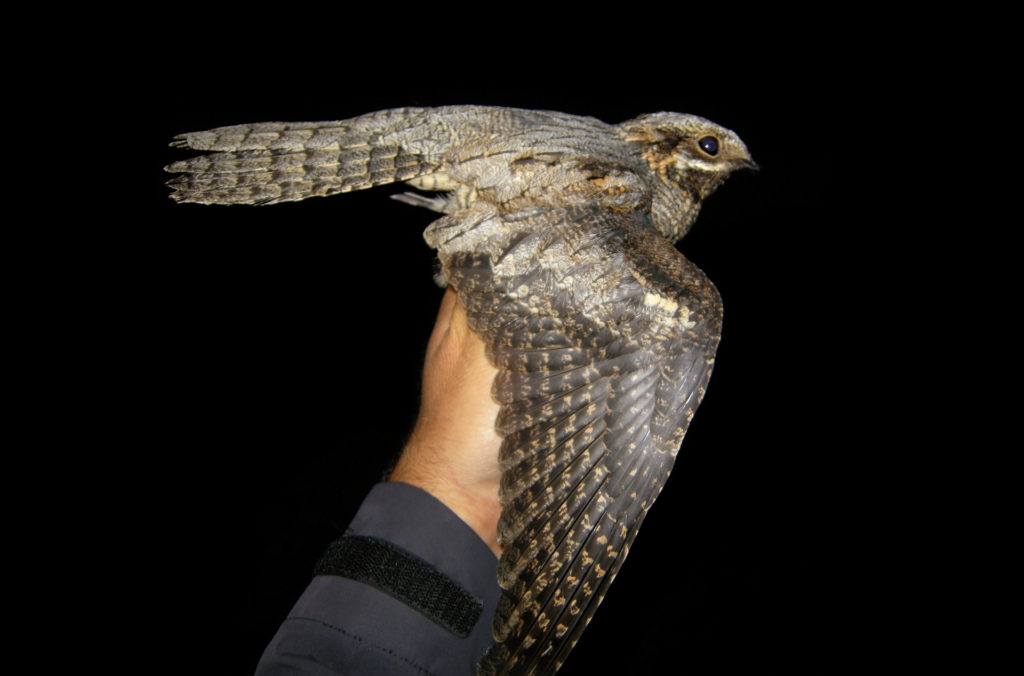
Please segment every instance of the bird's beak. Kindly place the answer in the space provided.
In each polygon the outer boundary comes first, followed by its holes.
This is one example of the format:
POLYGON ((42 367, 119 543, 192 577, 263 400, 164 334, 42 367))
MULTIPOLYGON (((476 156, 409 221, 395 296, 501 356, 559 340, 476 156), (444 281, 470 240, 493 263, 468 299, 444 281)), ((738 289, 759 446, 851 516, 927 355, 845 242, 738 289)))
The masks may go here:
POLYGON ((754 171, 760 171, 760 166, 748 156, 748 157, 743 158, 736 162, 736 169, 750 169, 754 171))

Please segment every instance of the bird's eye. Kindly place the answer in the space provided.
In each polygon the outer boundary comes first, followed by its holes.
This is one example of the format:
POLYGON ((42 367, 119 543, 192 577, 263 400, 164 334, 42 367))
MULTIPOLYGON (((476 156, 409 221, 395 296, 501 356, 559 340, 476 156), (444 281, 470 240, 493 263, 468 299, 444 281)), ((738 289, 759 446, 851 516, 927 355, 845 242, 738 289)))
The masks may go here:
POLYGON ((698 144, 701 150, 710 156, 714 156, 718 153, 719 147, 718 140, 712 136, 705 136, 698 141, 698 144))

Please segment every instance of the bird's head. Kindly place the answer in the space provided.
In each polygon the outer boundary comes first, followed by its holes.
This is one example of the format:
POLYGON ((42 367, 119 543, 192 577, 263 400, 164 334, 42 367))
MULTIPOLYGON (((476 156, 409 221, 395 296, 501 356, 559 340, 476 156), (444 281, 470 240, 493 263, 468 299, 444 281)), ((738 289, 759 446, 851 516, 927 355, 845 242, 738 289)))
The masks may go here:
POLYGON ((652 207, 652 217, 657 228, 674 243, 687 232, 697 216, 702 202, 735 170, 745 168, 758 169, 745 144, 735 133, 701 117, 675 113, 663 112, 645 115, 621 124, 620 128, 625 140, 637 144, 641 155, 656 176, 660 178, 660 185, 653 186, 655 195, 652 207))

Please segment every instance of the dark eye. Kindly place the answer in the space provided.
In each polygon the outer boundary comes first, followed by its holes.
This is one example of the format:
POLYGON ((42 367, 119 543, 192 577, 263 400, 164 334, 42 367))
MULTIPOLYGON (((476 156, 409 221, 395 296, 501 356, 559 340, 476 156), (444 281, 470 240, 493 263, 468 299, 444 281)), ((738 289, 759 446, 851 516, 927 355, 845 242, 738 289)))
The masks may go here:
POLYGON ((717 139, 712 136, 705 136, 698 141, 698 145, 702 151, 711 156, 715 156, 719 149, 719 144, 717 139))

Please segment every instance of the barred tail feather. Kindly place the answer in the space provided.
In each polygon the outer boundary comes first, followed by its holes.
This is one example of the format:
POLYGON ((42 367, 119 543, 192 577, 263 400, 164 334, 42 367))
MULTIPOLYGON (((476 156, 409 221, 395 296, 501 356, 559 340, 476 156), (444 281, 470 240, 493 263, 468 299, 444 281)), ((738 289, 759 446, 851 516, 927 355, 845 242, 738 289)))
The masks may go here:
POLYGON ((267 204, 351 191, 397 181, 405 181, 434 171, 439 166, 439 158, 428 158, 421 152, 404 148, 397 133, 419 125, 421 111, 397 109, 343 121, 286 123, 276 122, 224 127, 177 136, 170 146, 213 152, 171 163, 164 170, 180 175, 166 183, 173 191, 171 196, 175 201, 209 204, 267 204))

